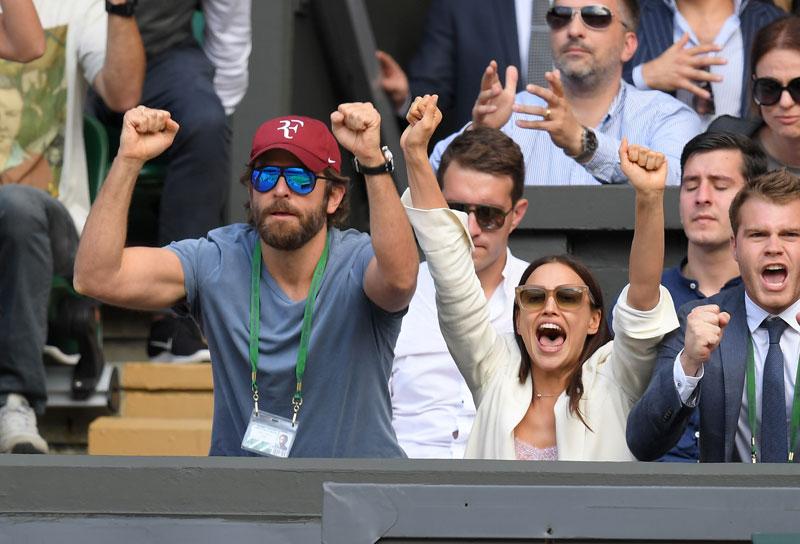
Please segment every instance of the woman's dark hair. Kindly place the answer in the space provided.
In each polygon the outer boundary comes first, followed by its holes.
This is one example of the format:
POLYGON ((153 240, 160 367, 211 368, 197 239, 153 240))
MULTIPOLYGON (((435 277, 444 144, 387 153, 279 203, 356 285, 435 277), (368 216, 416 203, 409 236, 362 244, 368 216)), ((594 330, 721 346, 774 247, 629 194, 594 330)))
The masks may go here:
MULTIPOLYGON (((598 283, 588 268, 579 261, 568 255, 553 255, 540 258, 530 264, 522 274, 519 285, 525 285, 528 279, 535 270, 546 264, 562 264, 573 270, 584 282, 588 286, 591 297, 591 309, 600 311, 600 324, 597 332, 587 336, 577 364, 572 371, 567 381, 566 392, 569 398, 569 407, 570 413, 574 414, 589 428, 579 409, 579 401, 584 391, 582 380, 582 366, 591 356, 598 349, 612 339, 604 314, 604 308, 602 292, 598 283)), ((515 303, 513 311, 513 316, 515 331, 515 338, 521 354, 519 377, 520 383, 524 383, 531 371, 532 361, 525 345, 522 337, 516 329, 516 325, 520 310, 515 303)))
MULTIPOLYGON (((757 65, 766 54, 777 49, 793 50, 800 53, 800 17, 796 15, 788 15, 775 20, 763 27, 755 34, 751 51, 750 68, 751 75, 755 76, 757 65)), ((760 107, 751 100, 751 108, 756 115, 760 115, 760 107)), ((752 85, 748 89, 752 97, 752 85)))
MULTIPOLYGON (((349 190, 350 179, 337 173, 333 168, 327 166, 320 175, 327 179, 318 179, 318 182, 326 183, 325 192, 324 196, 326 201, 330 197, 332 184, 336 184, 344 186, 345 190, 345 194, 335 213, 327 215, 327 227, 341 227, 345 226, 349 213, 349 190)), ((239 180, 242 185, 252 190, 251 185, 251 178, 253 170, 253 165, 247 165, 244 173, 240 176, 239 180)), ((247 222, 255 227, 255 219, 252 215, 249 198, 244 204, 247 215, 247 222)))
POLYGON ((757 32, 754 38, 751 53, 751 74, 755 74, 757 64, 763 56, 775 49, 785 49, 800 52, 800 17, 793 15, 789 15, 777 19, 763 27, 757 32))

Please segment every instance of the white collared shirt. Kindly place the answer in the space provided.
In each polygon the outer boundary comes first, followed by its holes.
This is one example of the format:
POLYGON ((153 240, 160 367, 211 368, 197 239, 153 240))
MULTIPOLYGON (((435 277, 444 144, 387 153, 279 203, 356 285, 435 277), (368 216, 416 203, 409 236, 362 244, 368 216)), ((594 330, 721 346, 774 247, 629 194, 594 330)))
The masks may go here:
MULTIPOLYGON (((797 315, 800 311, 800 300, 799 300, 778 315, 789 325, 781 336, 780 344, 784 359, 784 376, 787 423, 790 417, 800 352, 800 325, 797 320, 797 315)), ((767 330, 760 325, 770 314, 760 307, 745 293, 745 306, 748 326, 754 347, 756 392, 756 410, 759 427, 761 423, 762 390, 764 362, 769 348, 769 339, 767 330)), ((751 432, 748 419, 747 391, 744 387, 735 441, 736 450, 743 461, 750 461, 750 447, 751 432)), ((684 374, 679 354, 674 361, 673 372, 676 387, 683 403, 689 406, 693 405, 690 398, 702 376, 702 369, 698 377, 688 377, 684 374)), ((733 332, 722 332, 728 334, 733 332)))
MULTIPOLYGON (((422 263, 418 274, 417 289, 402 324, 395 349, 395 356, 390 383, 390 388, 393 414, 392 421, 400 445, 410 458, 463 458, 476 410, 472 396, 448 350, 439 328, 434 285, 426 264, 422 263)), ((516 258, 507 249, 507 257, 500 284, 495 290, 488 302, 490 320, 499 334, 513 333, 512 314, 515 288, 528 263, 516 258)))

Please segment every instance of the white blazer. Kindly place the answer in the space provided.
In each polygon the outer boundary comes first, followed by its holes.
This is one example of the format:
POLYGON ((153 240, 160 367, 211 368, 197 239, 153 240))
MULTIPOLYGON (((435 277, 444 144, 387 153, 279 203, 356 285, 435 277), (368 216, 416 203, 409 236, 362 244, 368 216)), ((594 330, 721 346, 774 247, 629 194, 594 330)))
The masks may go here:
MULTIPOLYGON (((440 327, 451 353, 473 394, 477 411, 465 457, 487 459, 515 459, 514 430, 523 418, 532 400, 532 383, 530 374, 523 384, 518 377, 521 356, 513 335, 499 335, 489 322, 485 297, 475 272, 471 254, 473 247, 466 225, 467 215, 447 209, 423 210, 412 208, 409 191, 402 196, 409 218, 426 257, 435 286, 440 327)), ((664 335, 679 326, 670 293, 662 285, 659 303, 650 311, 637 311, 626 304, 628 286, 621 293, 614 311, 615 340, 603 345, 583 364, 582 373, 584 392, 578 406, 591 430, 575 415, 569 413, 569 398, 563 392, 555 404, 556 436, 559 460, 594 461, 635 461, 626 444, 625 431, 628 413, 646 389, 655 364, 658 344, 664 335)))

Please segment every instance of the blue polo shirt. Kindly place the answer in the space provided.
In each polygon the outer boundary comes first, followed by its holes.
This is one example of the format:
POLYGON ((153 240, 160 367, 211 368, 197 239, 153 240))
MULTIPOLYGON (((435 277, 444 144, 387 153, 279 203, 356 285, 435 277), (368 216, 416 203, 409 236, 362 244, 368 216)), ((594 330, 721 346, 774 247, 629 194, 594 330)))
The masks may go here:
MULTIPOLYGON (((676 310, 688 302, 708 298, 699 289, 697 281, 684 276, 681 271, 688 261, 685 256, 678 266, 667 269, 663 272, 661 282, 671 294, 676 310)), ((699 411, 696 407, 690 416, 685 430, 675 447, 662 457, 659 461, 670 462, 697 462, 699 458, 699 411)), ((737 276, 729 281, 723 286, 723 290, 737 286, 741 283, 741 278, 737 276)))

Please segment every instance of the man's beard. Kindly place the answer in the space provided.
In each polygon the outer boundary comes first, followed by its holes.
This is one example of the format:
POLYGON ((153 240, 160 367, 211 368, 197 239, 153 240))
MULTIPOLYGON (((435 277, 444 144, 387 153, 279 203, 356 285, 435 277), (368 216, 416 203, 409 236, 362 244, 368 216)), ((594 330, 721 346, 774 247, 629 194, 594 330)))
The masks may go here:
MULTIPOLYGON (((554 65, 561 73, 563 83, 574 91, 593 94, 605 83, 608 75, 612 70, 605 66, 601 66, 597 61, 589 62, 564 62, 564 53, 560 52, 554 56, 554 65)), ((595 50, 590 48, 579 40, 572 40, 562 47, 562 51, 574 46, 578 46, 593 54, 595 50)))
POLYGON ((267 245, 276 249, 288 251, 301 248, 317 234, 327 222, 327 203, 324 199, 319 207, 304 214, 284 201, 281 200, 262 210, 258 210, 257 225, 261 237, 267 245), (267 220, 270 214, 277 212, 284 212, 293 214, 299 220, 299 226, 295 226, 291 220, 285 221, 275 221, 271 226, 267 226, 267 220))

